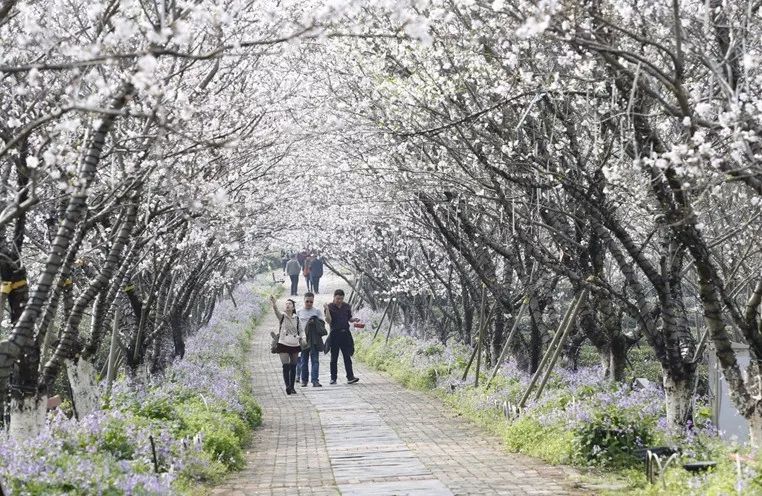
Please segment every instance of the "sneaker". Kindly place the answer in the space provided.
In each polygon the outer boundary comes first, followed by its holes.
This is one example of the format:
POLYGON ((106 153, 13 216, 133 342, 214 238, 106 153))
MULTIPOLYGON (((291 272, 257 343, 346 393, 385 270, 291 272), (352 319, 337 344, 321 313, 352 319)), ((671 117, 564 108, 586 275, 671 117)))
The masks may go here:
POLYGON ((290 387, 286 388, 286 393, 287 395, 291 395, 291 393, 292 395, 291 390, 290 387))
POLYGON ((307 381, 302 381, 301 383, 301 387, 307 387, 308 383, 307 381))
POLYGON ((353 378, 348 380, 348 384, 354 384, 358 382, 360 378, 354 377, 353 378))
POLYGON ((319 382, 315 382, 311 385, 314 387, 324 387, 319 382))
POLYGON ((337 383, 336 379, 332 379, 331 381, 330 379, 330 384, 333 385, 335 385, 337 383))

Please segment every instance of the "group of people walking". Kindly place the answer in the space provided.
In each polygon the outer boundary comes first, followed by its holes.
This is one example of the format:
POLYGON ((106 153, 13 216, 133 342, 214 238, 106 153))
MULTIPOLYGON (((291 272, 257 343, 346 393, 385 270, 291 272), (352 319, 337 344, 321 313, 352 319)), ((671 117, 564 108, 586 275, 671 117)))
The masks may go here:
POLYGON ((315 293, 307 291, 304 296, 303 306, 297 310, 294 299, 288 299, 282 312, 278 307, 275 298, 271 297, 272 308, 279 322, 278 330, 271 332, 272 342, 271 351, 278 354, 282 364, 283 378, 288 395, 296 394, 295 385, 298 379, 302 387, 306 387, 309 379, 313 387, 322 387, 319 381, 319 360, 321 352, 330 353, 330 384, 336 384, 338 373, 338 357, 341 352, 348 384, 357 383, 360 379, 353 375, 352 356, 354 352, 354 343, 350 330, 350 324, 359 320, 353 317, 351 306, 344 302, 344 291, 338 288, 334 293, 332 302, 324 305, 323 311, 314 307, 315 293), (326 322, 330 327, 330 334, 326 329, 326 322))
POLYGON ((299 275, 303 275, 306 283, 308 292, 319 293, 319 284, 324 271, 324 265, 323 258, 306 251, 291 255, 290 259, 284 258, 283 263, 283 270, 289 276, 291 283, 291 296, 298 296, 299 275))

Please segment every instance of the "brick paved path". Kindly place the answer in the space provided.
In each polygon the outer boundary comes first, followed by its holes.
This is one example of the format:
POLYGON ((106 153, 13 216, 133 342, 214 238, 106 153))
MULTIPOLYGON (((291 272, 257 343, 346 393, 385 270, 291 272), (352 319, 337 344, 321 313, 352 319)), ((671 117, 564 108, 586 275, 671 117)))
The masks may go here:
MULTIPOLYGON (((324 388, 297 387, 297 395, 286 397, 278 357, 269 353, 269 331, 278 324, 271 311, 256 331, 251 363, 254 374, 254 392, 263 409, 263 426, 257 430, 251 450, 247 455, 247 468, 227 479, 213 494, 230 496, 257 495, 454 495, 550 495, 575 494, 561 469, 524 456, 508 453, 501 449, 499 440, 456 416, 452 410, 430 395, 405 389, 387 377, 355 362, 355 373, 362 380, 356 385, 346 385, 340 360, 338 385, 329 386, 328 355, 322 355, 320 375, 324 388)), ((332 291, 338 284, 338 279, 326 277, 324 292, 332 291)), ((329 296, 319 294, 316 303, 320 309, 329 296)))

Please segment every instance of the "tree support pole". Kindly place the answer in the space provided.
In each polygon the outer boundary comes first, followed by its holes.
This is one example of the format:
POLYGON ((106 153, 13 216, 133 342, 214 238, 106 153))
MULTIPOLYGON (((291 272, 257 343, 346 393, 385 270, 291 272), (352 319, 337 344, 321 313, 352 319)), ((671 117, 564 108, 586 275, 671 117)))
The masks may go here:
POLYGON ((117 346, 117 338, 120 321, 120 317, 121 317, 119 308, 117 307, 114 312, 112 333, 111 338, 108 358, 107 363, 107 371, 106 375, 107 381, 107 389, 106 396, 109 402, 111 398, 111 392, 113 381, 115 377, 115 370, 117 346))
POLYGON ((584 288, 574 307, 574 308, 571 318, 570 318, 564 331, 559 340, 551 358, 544 376, 539 386, 535 395, 535 400, 539 399, 553 369, 563 347, 563 344, 569 333, 575 319, 581 308, 583 300, 587 297, 588 288, 584 288))
POLYGON ((488 387, 497 374, 501 365, 505 359, 505 357, 509 348, 509 344, 514 337, 519 325, 519 323, 527 307, 528 307, 529 297, 525 297, 523 301, 517 316, 510 332, 505 342, 502 350, 491 375, 486 384, 486 387, 488 387))
POLYGON ((380 321, 375 331, 373 336, 373 340, 375 340, 377 336, 379 331, 382 326, 388 311, 392 303, 391 299, 390 302, 387 304, 383 313, 380 321))
POLYGON ((474 350, 464 372, 462 380, 465 381, 467 377, 469 371, 474 359, 477 355, 479 351, 479 342, 481 339, 481 325, 483 324, 485 307, 485 301, 486 295, 485 290, 485 286, 486 285, 482 284, 481 300, 480 307, 480 330, 477 345, 474 350))
POLYGON ((387 330, 385 344, 387 344, 390 337, 390 334, 393 326, 393 322, 398 306, 399 305, 395 302, 394 301, 390 316, 388 329, 387 330))
POLYGON ((567 327, 570 327, 574 317, 576 315, 575 310, 578 306, 578 303, 582 300, 581 296, 587 292, 587 288, 573 299, 547 350, 530 381, 528 386, 519 403, 518 407, 523 409, 534 386, 542 373, 544 367, 553 351, 559 344, 560 338, 565 332, 567 327))

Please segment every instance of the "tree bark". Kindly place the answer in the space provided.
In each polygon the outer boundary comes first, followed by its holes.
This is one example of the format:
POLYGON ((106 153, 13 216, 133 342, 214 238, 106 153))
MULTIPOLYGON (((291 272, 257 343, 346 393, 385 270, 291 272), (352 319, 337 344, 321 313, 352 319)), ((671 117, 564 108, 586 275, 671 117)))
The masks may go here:
POLYGON ((120 110, 126 105, 134 89, 130 83, 124 83, 120 89, 110 107, 112 111, 101 116, 99 125, 95 131, 80 168, 78 176, 79 186, 72 194, 67 205, 65 216, 60 224, 43 270, 19 319, 9 337, 0 342, 0 381, 10 375, 13 363, 18 360, 34 346, 34 325, 48 297, 50 289, 60 269, 66 252, 70 244, 77 224, 85 213, 89 187, 95 177, 106 140, 120 110))

